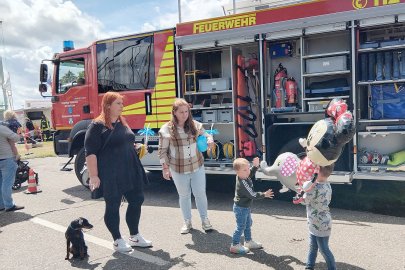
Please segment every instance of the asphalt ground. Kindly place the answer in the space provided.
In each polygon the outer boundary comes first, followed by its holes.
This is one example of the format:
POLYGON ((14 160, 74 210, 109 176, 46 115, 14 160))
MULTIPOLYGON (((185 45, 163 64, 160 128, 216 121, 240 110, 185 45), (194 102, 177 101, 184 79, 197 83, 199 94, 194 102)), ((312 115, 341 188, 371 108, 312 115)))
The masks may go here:
MULTIPOLYGON (((195 229, 189 235, 180 235, 179 231, 182 223, 177 194, 173 182, 162 181, 159 174, 149 174, 152 181, 145 191, 145 200, 142 210, 140 230, 144 237, 153 241, 153 247, 146 249, 137 248, 131 253, 121 253, 113 251, 111 237, 103 222, 104 202, 100 200, 91 200, 89 192, 78 183, 73 171, 63 172, 59 170, 67 158, 57 158, 32 159, 30 164, 38 173, 41 192, 35 195, 24 194, 26 183, 13 195, 17 204, 26 206, 24 210, 16 212, 0 212, 0 269, 172 269, 304 269, 308 247, 308 234, 305 209, 302 205, 297 206, 288 201, 266 199, 255 202, 252 208, 253 216, 252 234, 254 239, 263 243, 264 248, 245 255, 235 255, 228 253, 235 224, 232 208, 233 187, 232 180, 221 177, 208 178, 208 186, 209 216, 215 230, 209 234, 202 231, 197 210, 193 208, 193 224, 195 229), (78 259, 65 260, 66 246, 64 232, 71 221, 81 216, 85 217, 94 225, 93 229, 85 232, 85 238, 90 256, 82 261, 78 259)), ((345 210, 332 207, 333 225, 330 247, 336 259, 338 269, 405 269, 405 218, 357 211, 345 210)), ((121 234, 127 238, 128 232, 124 219, 127 204, 121 206, 121 234)), ((320 253, 317 260, 317 269, 326 269, 326 265, 320 253)))

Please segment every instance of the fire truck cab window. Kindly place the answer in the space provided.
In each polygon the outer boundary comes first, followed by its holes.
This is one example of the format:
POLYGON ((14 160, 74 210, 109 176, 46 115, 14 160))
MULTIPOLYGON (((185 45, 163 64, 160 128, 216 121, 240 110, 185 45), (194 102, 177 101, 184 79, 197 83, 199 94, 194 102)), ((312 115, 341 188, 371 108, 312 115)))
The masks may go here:
POLYGON ((153 47, 153 36, 144 36, 142 37, 130 38, 122 40, 108 41, 96 44, 97 52, 98 92, 103 93, 111 90, 116 91, 138 90, 149 89, 155 86, 154 56, 153 47))
POLYGON ((61 94, 65 93, 72 87, 78 85, 78 81, 84 78, 85 63, 83 57, 78 59, 72 59, 65 61, 61 61, 59 64, 58 76, 57 93, 61 94))

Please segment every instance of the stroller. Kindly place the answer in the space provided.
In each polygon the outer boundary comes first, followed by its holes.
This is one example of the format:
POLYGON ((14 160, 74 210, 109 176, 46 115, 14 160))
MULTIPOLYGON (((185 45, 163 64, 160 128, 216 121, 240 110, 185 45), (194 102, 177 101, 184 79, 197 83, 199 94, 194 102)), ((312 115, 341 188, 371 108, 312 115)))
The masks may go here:
MULTIPOLYGON (((29 162, 27 161, 18 160, 17 163, 18 167, 17 168, 15 181, 12 187, 13 190, 17 190, 21 188, 21 184, 29 180, 29 172, 31 168, 28 166, 29 162)), ((38 173, 34 173, 35 175, 36 182, 38 185, 38 173)))

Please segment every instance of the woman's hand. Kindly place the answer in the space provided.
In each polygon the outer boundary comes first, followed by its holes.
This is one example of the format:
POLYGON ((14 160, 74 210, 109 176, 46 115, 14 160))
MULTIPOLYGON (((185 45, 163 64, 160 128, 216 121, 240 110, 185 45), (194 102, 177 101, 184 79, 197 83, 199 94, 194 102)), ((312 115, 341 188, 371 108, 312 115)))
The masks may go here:
POLYGON ((92 176, 91 178, 90 176, 89 184, 90 190, 93 191, 95 189, 100 187, 100 184, 101 182, 98 176, 92 176))
POLYGON ((172 175, 171 174, 169 168, 163 168, 162 172, 163 176, 164 179, 167 180, 171 180, 172 175))

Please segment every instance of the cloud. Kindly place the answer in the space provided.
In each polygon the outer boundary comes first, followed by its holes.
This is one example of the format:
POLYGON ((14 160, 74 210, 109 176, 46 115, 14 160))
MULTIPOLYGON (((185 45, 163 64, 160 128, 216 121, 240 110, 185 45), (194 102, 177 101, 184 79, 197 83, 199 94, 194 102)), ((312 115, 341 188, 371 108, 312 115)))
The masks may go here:
POLYGON ((50 59, 54 52, 62 51, 62 41, 67 39, 74 40, 76 47, 88 46, 94 40, 100 36, 104 35, 102 23, 96 18, 86 15, 75 6, 71 1, 53 0, 4 0, 0 2, 0 10, 2 10, 2 26, 4 42, 4 46, 0 46, 0 55, 3 57, 4 67, 10 74, 15 107, 21 108, 25 99, 36 99, 41 98, 37 90, 39 79, 39 65, 43 59, 50 59))
MULTIPOLYGON (((62 40, 74 40, 76 48, 89 46, 94 40, 138 32, 144 32, 174 27, 178 21, 177 1, 171 1, 161 0, 153 2, 129 1, 130 5, 120 7, 109 1, 95 1, 87 7, 92 16, 80 9, 73 1, 59 0, 0 0, 2 26, 4 41, 3 45, 0 35, 0 57, 2 55, 5 72, 10 74, 15 108, 22 108, 25 99, 41 99, 40 95, 37 89, 39 81, 39 65, 43 59, 50 59, 55 52, 62 52, 62 40), (111 5, 104 14, 100 15, 100 19, 93 17, 98 15, 96 5, 111 5), (148 13, 142 13, 135 16, 133 10, 137 10, 147 4, 148 13), (110 26, 114 23, 114 29, 107 29, 106 25, 110 26)), ((187 21, 207 18, 224 15, 221 6, 230 0, 182 0, 182 20, 187 21)))

